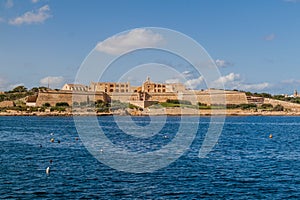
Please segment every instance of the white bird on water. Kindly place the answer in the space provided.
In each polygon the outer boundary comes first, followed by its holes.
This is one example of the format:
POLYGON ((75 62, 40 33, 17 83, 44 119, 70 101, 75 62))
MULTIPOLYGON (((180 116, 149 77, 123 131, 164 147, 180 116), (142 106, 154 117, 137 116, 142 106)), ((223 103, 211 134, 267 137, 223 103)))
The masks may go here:
POLYGON ((50 167, 47 167, 46 170, 46 174, 50 174, 50 167))

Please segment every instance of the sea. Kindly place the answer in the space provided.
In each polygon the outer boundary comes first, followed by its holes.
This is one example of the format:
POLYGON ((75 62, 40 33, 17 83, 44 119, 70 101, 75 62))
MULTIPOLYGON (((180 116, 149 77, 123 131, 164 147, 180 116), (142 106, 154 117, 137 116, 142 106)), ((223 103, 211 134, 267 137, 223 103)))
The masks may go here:
MULTIPOLYGON (((78 131, 73 117, 6 116, 0 118, 0 199, 201 199, 300 199, 300 117, 284 116, 234 116, 226 117, 220 133, 215 135, 215 144, 209 143, 207 147, 203 147, 210 126, 214 123, 223 123, 214 121, 209 117, 188 117, 168 116, 165 121, 163 127, 155 133, 141 137, 129 134, 120 129, 113 116, 96 117, 100 128, 104 129, 103 133, 110 142, 109 145, 117 145, 119 150, 123 148, 125 152, 135 152, 140 159, 137 164, 141 169, 136 171, 132 167, 136 160, 127 158, 127 162, 119 162, 120 169, 107 160, 115 161, 114 152, 104 161, 86 146, 93 146, 93 139, 87 143, 83 137, 84 133, 78 131), (149 159, 147 152, 155 152, 169 144, 177 144, 179 149, 185 149, 178 154, 166 151, 151 161, 153 168, 147 171, 149 162, 143 159, 149 159), (177 141, 178 128, 183 125, 188 128, 194 126, 197 120, 198 125, 195 133, 186 131, 184 137, 177 141), (200 148, 211 148, 205 156, 199 157, 200 148), (131 166, 131 170, 127 170, 126 165, 131 166), (50 173, 45 172, 49 166, 50 173)), ((144 117, 121 118, 123 125, 127 123, 130 131, 132 121, 136 126, 147 127, 154 120, 163 121, 158 117, 144 117)), ((86 121, 95 120, 88 117, 77 117, 77 120, 86 121)), ((107 148, 95 145, 100 149, 98 153, 105 153, 107 148)), ((87 125, 86 132, 90 131, 87 125)))

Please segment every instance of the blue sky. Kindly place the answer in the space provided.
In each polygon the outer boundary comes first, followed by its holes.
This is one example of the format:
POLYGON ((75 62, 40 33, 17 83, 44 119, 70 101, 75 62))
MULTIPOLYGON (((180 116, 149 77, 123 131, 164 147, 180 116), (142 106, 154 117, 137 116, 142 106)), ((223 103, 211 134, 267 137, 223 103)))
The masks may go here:
MULTIPOLYGON (((143 27, 161 27, 176 30, 189 36, 202 45, 218 65, 225 87, 229 89, 242 89, 255 92, 284 93, 292 94, 294 89, 300 90, 300 1, 296 0, 250 0, 246 1, 232 0, 200 0, 196 1, 156 0, 149 1, 131 0, 116 1, 80 0, 0 0, 0 90, 8 90, 17 85, 24 85, 28 88, 45 85, 49 79, 51 87, 58 88, 65 83, 73 81, 82 62, 94 47, 100 42, 118 33, 128 30, 143 27)), ((196 85, 199 77, 193 77, 196 85)))

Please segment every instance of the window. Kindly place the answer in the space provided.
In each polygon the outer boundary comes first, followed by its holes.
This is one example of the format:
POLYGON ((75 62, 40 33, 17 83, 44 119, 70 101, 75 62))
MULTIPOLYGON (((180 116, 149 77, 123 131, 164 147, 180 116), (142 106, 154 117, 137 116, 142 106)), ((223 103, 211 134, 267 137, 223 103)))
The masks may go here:
POLYGON ((113 92, 115 90, 111 89, 110 88, 110 92, 113 92))
POLYGON ((114 87, 113 84, 110 84, 110 87, 114 87))
POLYGON ((116 89, 115 92, 119 92, 119 89, 116 89))
POLYGON ((163 89, 162 92, 165 92, 165 89, 163 89))
POLYGON ((158 89, 158 93, 159 92, 162 90, 158 89))
POLYGON ((121 92, 124 92, 124 89, 121 89, 121 92))

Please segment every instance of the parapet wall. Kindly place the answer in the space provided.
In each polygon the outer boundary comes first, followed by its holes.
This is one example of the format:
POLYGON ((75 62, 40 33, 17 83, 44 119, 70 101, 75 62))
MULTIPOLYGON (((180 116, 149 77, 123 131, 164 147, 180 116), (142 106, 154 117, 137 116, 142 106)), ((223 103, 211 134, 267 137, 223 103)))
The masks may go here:
POLYGON ((247 98, 245 94, 245 93, 233 91, 213 90, 208 90, 206 91, 192 91, 188 93, 182 95, 182 100, 188 100, 192 102, 198 102, 209 105, 216 104, 220 105, 233 104, 247 104, 248 102, 247 98))
POLYGON ((59 102, 66 102, 70 105, 74 104, 72 103, 74 102, 78 102, 78 103, 82 102, 95 101, 99 100, 106 101, 108 100, 106 94, 102 92, 92 93, 94 92, 81 92, 63 91, 42 91, 44 92, 39 92, 36 104, 36 106, 42 106, 43 104, 48 103, 52 106, 54 106, 59 102))
MULTIPOLYGON (((214 104, 239 104, 248 103, 245 93, 232 91, 214 90, 208 90, 204 91, 188 91, 184 93, 179 92, 153 93, 148 93, 145 100, 150 101, 166 102, 168 99, 173 100, 179 99, 180 100, 186 100, 192 102, 192 104, 196 104, 199 102, 209 105, 214 104)), ((39 92, 36 104, 36 106, 41 106, 46 103, 48 103, 52 106, 54 106, 59 102, 66 102, 71 105, 75 102, 85 102, 101 100, 107 102, 111 100, 118 100, 122 102, 139 101, 139 97, 137 93, 112 93, 110 96, 103 92, 83 92, 61 91, 45 91, 43 92, 39 92)))
POLYGON ((294 111, 299 112, 300 110, 300 104, 293 103, 289 102, 283 101, 267 98, 265 98, 264 103, 267 104, 272 104, 274 106, 278 105, 282 105, 284 108, 289 109, 292 111, 294 111))

